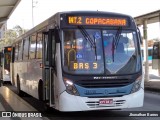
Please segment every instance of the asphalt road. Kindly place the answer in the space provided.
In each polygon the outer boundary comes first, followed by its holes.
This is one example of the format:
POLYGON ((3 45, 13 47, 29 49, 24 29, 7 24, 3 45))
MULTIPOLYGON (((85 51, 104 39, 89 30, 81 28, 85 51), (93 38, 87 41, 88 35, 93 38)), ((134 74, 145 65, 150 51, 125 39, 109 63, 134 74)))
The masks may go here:
MULTIPOLYGON (((144 104, 145 105, 141 108, 123 109, 125 110, 114 111, 104 110, 106 111, 99 110, 101 111, 82 112, 60 112, 53 109, 49 109, 48 111, 44 111, 44 103, 28 95, 25 95, 25 96, 21 98, 26 101, 39 111, 50 120, 109 120, 125 120, 160 120, 160 93, 148 91, 145 91, 144 104), (157 115, 157 112, 159 117, 143 117, 143 115, 157 115), (139 114, 141 117, 133 116, 139 114), (129 117, 129 115, 132 115, 132 117, 129 117)), ((16 93, 16 88, 13 86, 8 86, 12 91, 16 93)))

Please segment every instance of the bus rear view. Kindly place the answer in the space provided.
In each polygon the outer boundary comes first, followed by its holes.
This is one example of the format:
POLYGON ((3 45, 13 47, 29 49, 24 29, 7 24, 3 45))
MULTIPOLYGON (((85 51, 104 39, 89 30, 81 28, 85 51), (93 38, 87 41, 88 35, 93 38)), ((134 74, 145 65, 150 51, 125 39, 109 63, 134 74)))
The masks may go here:
POLYGON ((138 31, 134 21, 130 16, 120 14, 100 12, 80 12, 61 14, 60 18, 61 20, 60 24, 62 43, 61 49, 62 55, 62 76, 67 90, 63 92, 60 96, 60 103, 62 111, 81 111, 86 110, 109 109, 117 109, 139 107, 143 106, 144 92, 144 86, 142 72, 142 67, 140 47, 140 34, 138 31))

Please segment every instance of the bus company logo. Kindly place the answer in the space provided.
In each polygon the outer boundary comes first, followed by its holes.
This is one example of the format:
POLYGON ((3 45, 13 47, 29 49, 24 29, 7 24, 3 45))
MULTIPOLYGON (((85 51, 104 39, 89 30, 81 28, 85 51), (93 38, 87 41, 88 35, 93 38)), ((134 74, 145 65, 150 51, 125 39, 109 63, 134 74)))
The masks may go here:
POLYGON ((117 79, 117 76, 113 76, 111 77, 93 77, 93 79, 117 79))
POLYGON ((108 90, 104 90, 104 95, 108 95, 108 90))

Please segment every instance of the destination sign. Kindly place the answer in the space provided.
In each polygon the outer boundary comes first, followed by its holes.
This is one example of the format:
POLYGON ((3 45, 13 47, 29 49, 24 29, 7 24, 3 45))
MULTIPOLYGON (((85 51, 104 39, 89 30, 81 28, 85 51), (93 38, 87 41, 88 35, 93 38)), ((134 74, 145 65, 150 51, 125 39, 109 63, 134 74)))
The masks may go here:
POLYGON ((68 16, 68 24, 71 25, 96 25, 111 26, 126 26, 128 25, 127 20, 126 18, 112 17, 99 17, 83 16, 68 16))
POLYGON ((98 64, 95 62, 82 62, 78 63, 78 62, 71 61, 70 68, 72 70, 96 70, 98 68, 98 64))

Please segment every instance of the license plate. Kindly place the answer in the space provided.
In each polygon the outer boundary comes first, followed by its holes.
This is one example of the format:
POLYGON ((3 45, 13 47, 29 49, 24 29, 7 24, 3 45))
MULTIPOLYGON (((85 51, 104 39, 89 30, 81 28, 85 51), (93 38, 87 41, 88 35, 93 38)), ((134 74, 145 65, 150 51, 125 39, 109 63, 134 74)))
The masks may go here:
POLYGON ((113 103, 113 99, 100 99, 99 102, 99 104, 110 105, 114 104, 113 103))

